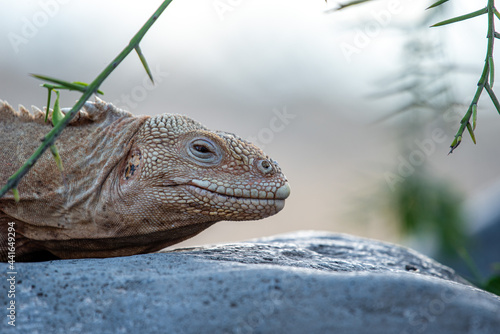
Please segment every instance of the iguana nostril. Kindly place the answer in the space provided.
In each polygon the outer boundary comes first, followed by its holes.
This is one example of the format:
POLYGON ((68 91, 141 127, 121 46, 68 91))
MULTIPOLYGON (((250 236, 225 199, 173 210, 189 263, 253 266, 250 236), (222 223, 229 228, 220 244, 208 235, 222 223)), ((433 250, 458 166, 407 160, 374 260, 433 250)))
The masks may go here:
POLYGON ((269 173, 273 171, 273 168, 271 164, 268 160, 261 160, 257 165, 260 171, 265 174, 269 173))

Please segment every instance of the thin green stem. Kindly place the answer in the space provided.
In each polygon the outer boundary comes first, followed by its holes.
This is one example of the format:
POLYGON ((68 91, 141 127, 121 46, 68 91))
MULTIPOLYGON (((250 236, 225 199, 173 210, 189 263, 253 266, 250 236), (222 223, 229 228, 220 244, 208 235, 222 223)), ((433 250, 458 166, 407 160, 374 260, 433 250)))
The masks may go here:
MULTIPOLYGON (((492 64, 494 44, 496 35, 494 21, 496 10, 494 6, 494 0, 488 0, 487 4, 488 28, 487 38, 488 40, 485 61, 481 76, 478 82, 478 86, 476 92, 466 113, 462 119, 461 124, 450 147, 451 147, 450 153, 452 153, 456 147, 460 144, 463 133, 467 127, 468 124, 470 124, 474 106, 477 106, 480 97, 485 87, 493 101, 494 94, 491 89, 489 80, 494 77, 490 75, 490 71, 493 71, 492 64)), ((498 108, 496 103, 495 106, 499 112, 498 108)))
POLYGON ((95 93, 103 82, 126 57, 131 52, 137 48, 140 42, 149 29, 172 1, 173 0, 165 0, 155 12, 130 41, 128 46, 124 48, 122 52, 106 67, 88 87, 77 102, 66 115, 61 122, 54 127, 44 138, 41 145, 19 170, 14 173, 7 181, 6 185, 0 190, 0 198, 12 189, 16 189, 20 181, 28 172, 42 155, 55 141, 60 135, 64 129, 75 115, 83 106, 86 101, 95 93))

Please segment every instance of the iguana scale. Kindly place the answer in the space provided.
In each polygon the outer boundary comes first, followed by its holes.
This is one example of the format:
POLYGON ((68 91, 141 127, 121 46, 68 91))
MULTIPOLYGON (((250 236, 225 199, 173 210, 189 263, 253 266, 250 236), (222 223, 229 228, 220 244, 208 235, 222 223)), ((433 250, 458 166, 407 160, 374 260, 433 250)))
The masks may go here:
MULTIPOLYGON (((46 152, 18 185, 21 201, 16 203, 11 192, 0 199, 0 261, 7 261, 7 223, 15 223, 16 261, 32 261, 59 258, 111 257, 153 252, 192 237, 220 220, 254 220, 274 215, 282 209, 290 191, 289 185, 278 164, 263 153, 259 148, 231 133, 209 130, 199 123, 185 116, 170 114, 137 117, 100 100, 85 104, 56 142, 64 167, 63 174, 58 170, 51 154, 46 152)), ((50 130, 51 122, 44 122, 45 113, 35 107, 32 114, 21 106, 19 111, 14 111, 7 103, 0 101, 0 187, 17 170, 36 149, 44 135, 50 130)))

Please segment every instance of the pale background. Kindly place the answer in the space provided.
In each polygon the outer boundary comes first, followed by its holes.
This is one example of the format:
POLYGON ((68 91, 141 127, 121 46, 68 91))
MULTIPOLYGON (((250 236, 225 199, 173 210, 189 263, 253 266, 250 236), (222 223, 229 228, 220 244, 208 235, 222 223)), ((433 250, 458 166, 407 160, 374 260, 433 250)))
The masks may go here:
MULTIPOLYGON (((429 1, 380 1, 334 13, 327 13, 337 2, 318 0, 174 0, 143 40, 141 46, 158 83, 152 88, 136 55, 132 53, 101 87, 105 94, 102 98, 138 114, 183 113, 210 127, 235 133, 245 138, 259 138, 258 142, 272 158, 278 161, 290 181, 292 192, 284 210, 274 217, 254 222, 221 222, 178 246, 236 241, 297 230, 312 229, 349 233, 378 239, 401 242, 397 229, 375 206, 381 189, 389 190, 383 174, 394 171, 399 162, 398 144, 395 121, 372 124, 397 106, 398 100, 376 100, 366 97, 381 88, 380 80, 401 68, 401 48, 406 33, 394 28, 404 25, 409 26, 421 16, 429 1), (295 116, 270 138, 264 137, 276 110, 295 116), (356 43, 356 34, 371 28, 372 35, 349 59, 342 53, 341 45, 356 43), (375 17, 397 7, 382 25, 375 17), (221 3, 231 9, 221 14, 214 6, 221 3)), ((29 77, 28 73, 43 74, 71 81, 91 81, 123 48, 162 1, 0 1, 0 98, 14 105, 43 106, 46 102, 46 90, 39 87, 40 82, 29 77)), ((455 122, 445 123, 446 141, 436 145, 435 151, 425 157, 434 174, 450 180, 470 199, 497 181, 499 172, 500 118, 485 95, 480 103, 476 146, 472 145, 468 136, 454 154, 447 156, 449 144, 458 126, 455 122)), ((486 45, 486 26, 484 17, 449 28, 439 28, 442 39, 447 41, 447 56, 451 62, 469 67, 469 74, 458 74, 453 78, 455 93, 466 105, 472 97, 483 63, 486 45)), ((454 0, 445 18, 479 9, 481 3, 454 0)), ((79 95, 64 92, 61 105, 70 107, 79 95)))

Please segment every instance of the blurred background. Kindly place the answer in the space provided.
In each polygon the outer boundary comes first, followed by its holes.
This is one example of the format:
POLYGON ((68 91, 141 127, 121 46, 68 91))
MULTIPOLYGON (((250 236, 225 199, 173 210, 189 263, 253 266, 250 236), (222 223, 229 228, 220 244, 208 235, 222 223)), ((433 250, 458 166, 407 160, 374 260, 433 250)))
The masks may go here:
MULTIPOLYGON (((237 241, 304 229, 327 230, 405 244, 438 258, 454 257, 458 249, 500 218, 496 211, 500 200, 499 156, 500 118, 485 92, 480 102, 475 147, 467 134, 458 149, 448 156, 449 146, 475 91, 485 58, 487 21, 485 16, 445 27, 427 28, 433 23, 479 9, 478 2, 456 0, 432 10, 425 10, 432 1, 378 0, 336 11, 339 2, 318 0, 175 0, 146 35, 141 45, 156 81, 154 86, 149 82, 137 56, 131 53, 101 87, 105 94, 102 98, 136 114, 182 113, 196 119, 210 128, 233 132, 254 142, 281 165, 292 186, 292 193, 284 210, 274 217, 254 222, 221 222, 176 247, 237 241)), ((62 0, 14 1, 0 0, 0 98, 15 106, 45 106, 47 93, 29 73, 43 74, 70 81, 90 82, 123 48, 162 1, 74 1, 62 0)), ((79 94, 63 92, 61 106, 72 106, 79 94)), ((495 270, 487 260, 482 275, 495 270)), ((499 260, 499 248, 485 252, 499 260)))

